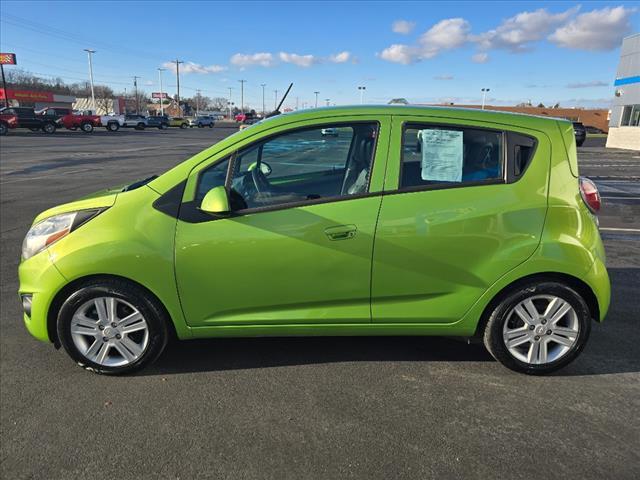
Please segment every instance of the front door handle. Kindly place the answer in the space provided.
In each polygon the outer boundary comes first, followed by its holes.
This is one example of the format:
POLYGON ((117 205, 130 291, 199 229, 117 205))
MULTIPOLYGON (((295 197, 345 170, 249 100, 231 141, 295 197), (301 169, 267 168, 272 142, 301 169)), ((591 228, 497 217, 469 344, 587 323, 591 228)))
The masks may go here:
POLYGON ((354 225, 340 225, 338 226, 330 227, 325 229, 324 231, 327 236, 330 240, 345 240, 353 238, 356 234, 358 228, 354 225))

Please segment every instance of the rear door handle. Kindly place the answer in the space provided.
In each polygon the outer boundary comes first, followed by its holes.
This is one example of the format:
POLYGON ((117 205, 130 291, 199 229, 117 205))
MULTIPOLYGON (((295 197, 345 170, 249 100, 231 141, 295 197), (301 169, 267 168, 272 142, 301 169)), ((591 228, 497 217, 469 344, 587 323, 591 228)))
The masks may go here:
POLYGON ((356 234, 358 228, 354 225, 342 225, 326 228, 324 231, 327 236, 330 240, 345 240, 353 238, 356 234))

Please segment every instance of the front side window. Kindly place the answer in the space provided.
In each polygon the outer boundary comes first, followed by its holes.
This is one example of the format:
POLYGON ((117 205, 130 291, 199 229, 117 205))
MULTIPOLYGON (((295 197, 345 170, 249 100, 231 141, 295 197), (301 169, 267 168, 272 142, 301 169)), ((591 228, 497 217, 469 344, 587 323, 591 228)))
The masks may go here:
POLYGON ((402 161, 400 188, 407 188, 437 185, 447 185, 456 186, 470 183, 485 182, 500 182, 503 178, 503 133, 498 131, 453 126, 409 125, 403 131, 402 161))
MULTIPOLYGON (((230 189, 230 196, 237 210, 257 208, 344 197, 367 193, 368 189, 378 127, 373 123, 358 123, 346 125, 335 125, 292 131, 255 144, 237 153, 233 161, 231 176, 227 183, 230 189)), ((214 174, 210 172, 216 169, 215 165, 201 173, 197 191, 199 196, 213 184, 208 180, 214 174)))

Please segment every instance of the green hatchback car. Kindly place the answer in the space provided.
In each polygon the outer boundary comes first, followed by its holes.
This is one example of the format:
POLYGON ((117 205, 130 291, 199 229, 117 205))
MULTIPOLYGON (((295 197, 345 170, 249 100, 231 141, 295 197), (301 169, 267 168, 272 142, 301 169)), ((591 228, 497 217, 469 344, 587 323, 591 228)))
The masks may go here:
POLYGON ((596 216, 601 201, 595 184, 579 175, 573 126, 564 120, 467 109, 396 106, 319 108, 275 116, 234 134, 157 177, 99 193, 43 212, 36 218, 24 241, 19 276, 25 326, 35 338, 62 346, 79 365, 96 373, 115 374, 134 371, 156 360, 171 337, 186 339, 210 337, 333 335, 437 335, 466 337, 483 341, 489 352, 509 369, 538 375, 559 369, 575 359, 587 342, 592 321, 603 321, 610 302, 610 286, 596 216), (322 135, 329 128, 338 135, 322 135))

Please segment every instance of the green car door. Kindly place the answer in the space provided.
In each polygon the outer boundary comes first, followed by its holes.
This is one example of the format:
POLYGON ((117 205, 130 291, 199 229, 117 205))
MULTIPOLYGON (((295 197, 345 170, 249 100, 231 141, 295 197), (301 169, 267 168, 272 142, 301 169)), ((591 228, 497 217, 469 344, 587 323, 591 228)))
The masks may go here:
POLYGON ((374 322, 423 322, 449 324, 461 319, 486 289, 503 275, 532 255, 539 243, 547 208, 548 175, 551 151, 548 138, 540 132, 519 129, 508 126, 452 119, 394 116, 385 189, 377 230, 372 271, 372 314, 374 322))
POLYGON ((371 322, 370 305, 371 262, 375 227, 380 205, 390 127, 390 117, 369 119, 359 116, 333 120, 331 124, 319 125, 317 121, 288 128, 239 146, 234 154, 194 168, 185 190, 176 232, 176 275, 181 304, 190 327, 251 324, 263 325, 276 324, 352 323, 371 322), (213 216, 197 209, 208 190, 225 184, 232 210, 227 216, 213 216))

